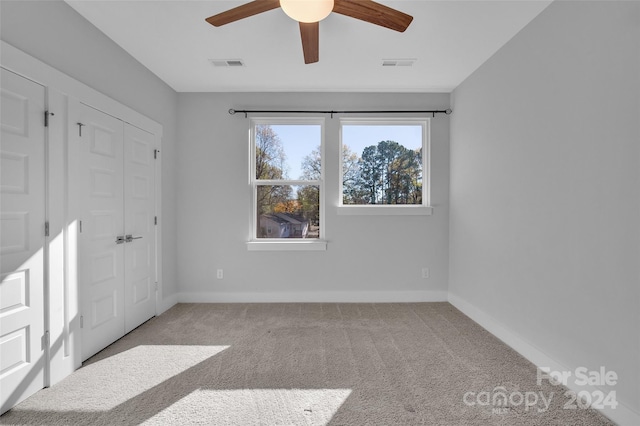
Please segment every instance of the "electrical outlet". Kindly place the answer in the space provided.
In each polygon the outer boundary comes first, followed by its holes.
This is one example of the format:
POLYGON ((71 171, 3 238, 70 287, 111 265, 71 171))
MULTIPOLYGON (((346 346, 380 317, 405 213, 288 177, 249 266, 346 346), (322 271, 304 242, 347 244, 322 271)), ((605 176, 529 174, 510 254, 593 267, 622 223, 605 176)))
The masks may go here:
POLYGON ((422 278, 424 279, 428 279, 430 276, 430 272, 429 268, 422 268, 422 278))
POLYGON ((217 269, 217 279, 223 279, 223 269, 217 269))

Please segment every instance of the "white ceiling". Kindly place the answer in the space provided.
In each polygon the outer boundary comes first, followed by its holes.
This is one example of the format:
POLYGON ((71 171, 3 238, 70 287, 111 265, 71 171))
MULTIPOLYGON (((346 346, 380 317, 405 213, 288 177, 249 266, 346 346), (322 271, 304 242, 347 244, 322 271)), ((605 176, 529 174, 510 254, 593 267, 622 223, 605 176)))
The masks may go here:
POLYGON ((414 19, 406 32, 400 33, 334 13, 320 23, 320 62, 304 65, 298 24, 277 9, 216 28, 205 22, 205 18, 247 2, 243 1, 145 0, 67 0, 68 4, 174 89, 180 92, 265 91, 311 91, 450 92, 544 9, 550 0, 469 1, 393 0, 378 0, 386 5, 412 15, 414 19), (242 59, 246 67, 213 67, 209 59, 242 59), (412 67, 382 67, 382 59, 409 59, 417 59, 412 67))

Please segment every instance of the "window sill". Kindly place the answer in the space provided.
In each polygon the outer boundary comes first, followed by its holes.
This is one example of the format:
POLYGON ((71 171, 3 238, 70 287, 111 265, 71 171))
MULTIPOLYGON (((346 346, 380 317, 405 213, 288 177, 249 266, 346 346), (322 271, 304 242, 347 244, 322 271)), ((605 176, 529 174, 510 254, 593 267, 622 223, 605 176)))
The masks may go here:
POLYGON ((423 215, 427 216, 433 214, 433 207, 429 206, 418 206, 404 205, 400 206, 396 205, 344 205, 336 207, 338 215, 423 215))
POLYGON ((247 250, 252 251, 326 251, 327 243, 325 240, 304 240, 290 241, 276 241, 272 240, 266 241, 251 241, 247 242, 247 250))

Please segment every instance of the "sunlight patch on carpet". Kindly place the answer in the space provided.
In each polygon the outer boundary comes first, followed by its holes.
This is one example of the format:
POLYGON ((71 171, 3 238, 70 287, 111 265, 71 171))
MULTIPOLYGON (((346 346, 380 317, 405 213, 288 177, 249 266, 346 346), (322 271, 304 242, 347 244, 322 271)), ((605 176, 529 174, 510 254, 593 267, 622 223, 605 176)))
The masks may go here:
POLYGON ((59 412, 70 411, 93 412, 110 410, 217 354, 230 346, 152 345, 141 345, 85 366, 52 388, 55 392, 46 389, 35 395, 15 409, 20 410, 29 410, 31 405, 37 403, 38 410, 47 410, 59 412))
POLYGON ((146 421, 144 425, 157 425, 189 423, 224 425, 275 424, 288 425, 292 424, 301 425, 310 424, 314 425, 327 424, 350 395, 352 389, 252 389, 222 390, 198 389, 165 409, 146 421))

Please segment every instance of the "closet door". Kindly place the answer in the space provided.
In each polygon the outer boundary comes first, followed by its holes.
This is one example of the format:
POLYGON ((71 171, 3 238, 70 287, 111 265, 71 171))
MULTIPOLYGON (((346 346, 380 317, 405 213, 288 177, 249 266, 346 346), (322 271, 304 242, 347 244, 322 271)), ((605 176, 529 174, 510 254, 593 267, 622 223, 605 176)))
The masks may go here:
POLYGON ((79 282, 82 301, 82 359, 84 360, 124 335, 124 272, 124 254, 125 250, 124 233, 123 200, 124 180, 123 123, 119 120, 85 105, 81 105, 79 129, 80 143, 81 203, 79 243, 79 282))
POLYGON ((156 303, 155 167, 155 140, 153 135, 88 106, 81 105, 79 131, 80 143, 81 204, 80 263, 80 283, 82 295, 82 359, 85 360, 155 315, 156 303))
POLYGON ((124 128, 124 180, 125 280, 125 334, 155 315, 156 303, 156 274, 155 198, 155 172, 154 155, 155 147, 153 135, 130 125, 125 123, 124 128))
POLYGON ((1 100, 0 115, 0 287, 0 415, 25 398, 44 387, 44 369, 47 362, 45 353, 44 302, 45 200, 45 142, 44 111, 45 87, 1 68, 0 96, 1 100))

